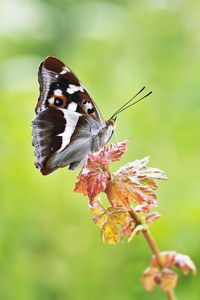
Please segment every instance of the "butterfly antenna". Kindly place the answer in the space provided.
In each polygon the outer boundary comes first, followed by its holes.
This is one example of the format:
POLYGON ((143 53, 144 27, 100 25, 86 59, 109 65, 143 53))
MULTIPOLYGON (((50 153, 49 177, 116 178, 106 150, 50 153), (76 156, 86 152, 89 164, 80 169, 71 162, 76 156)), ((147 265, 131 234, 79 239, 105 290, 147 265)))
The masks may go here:
POLYGON ((121 107, 112 115, 111 119, 115 118, 118 114, 130 107, 134 105, 150 95, 153 92, 151 91, 144 96, 140 98, 134 102, 130 104, 129 103, 135 99, 145 88, 144 86, 138 93, 137 93, 128 101, 121 107))

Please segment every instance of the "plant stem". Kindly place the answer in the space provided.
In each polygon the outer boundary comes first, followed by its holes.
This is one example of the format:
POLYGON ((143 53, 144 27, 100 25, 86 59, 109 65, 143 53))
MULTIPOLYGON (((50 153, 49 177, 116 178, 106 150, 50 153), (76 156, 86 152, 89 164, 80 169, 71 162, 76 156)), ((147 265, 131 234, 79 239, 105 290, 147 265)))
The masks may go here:
POLYGON ((166 292, 166 293, 168 300, 175 300, 176 298, 174 291, 175 290, 170 290, 172 291, 166 292))
POLYGON ((149 229, 149 228, 146 229, 142 231, 142 232, 150 247, 152 251, 157 259, 159 265, 162 270, 164 267, 164 265, 162 259, 160 255, 160 251, 157 244, 156 243, 156 242, 149 229))
MULTIPOLYGON (((159 265, 160 269, 164 269, 165 267, 161 257, 159 248, 153 236, 150 231, 148 226, 145 226, 145 229, 142 230, 142 232, 151 249, 157 260, 159 265)), ((143 225, 142 222, 141 218, 138 215, 132 208, 130 211, 129 209, 129 213, 134 220, 138 225, 143 225)), ((176 298, 174 291, 175 290, 171 290, 171 291, 166 292, 167 298, 169 300, 175 300, 176 298)))

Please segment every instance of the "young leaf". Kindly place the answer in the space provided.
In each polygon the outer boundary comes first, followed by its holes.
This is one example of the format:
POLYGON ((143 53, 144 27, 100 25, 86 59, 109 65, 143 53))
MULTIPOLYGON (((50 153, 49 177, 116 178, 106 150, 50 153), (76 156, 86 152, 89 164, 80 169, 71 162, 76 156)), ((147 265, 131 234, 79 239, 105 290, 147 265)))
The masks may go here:
POLYGON ((168 292, 174 289, 176 286, 178 278, 178 276, 175 272, 170 269, 165 268, 159 273, 161 274, 160 279, 160 287, 163 291, 168 292))
POLYGON ((196 267, 190 257, 186 255, 181 254, 177 254, 175 257, 174 265, 177 267, 179 267, 182 271, 184 275, 186 275, 190 272, 188 271, 192 271, 192 273, 194 276, 197 272, 196 267))
POLYGON ((160 214, 156 212, 152 212, 152 213, 147 214, 145 218, 146 224, 150 224, 154 222, 159 218, 160 218, 160 214))
POLYGON ((159 274, 159 270, 156 268, 148 267, 143 273, 141 280, 145 290, 151 292, 156 282, 155 281, 155 277, 159 274))
POLYGON ((128 214, 127 211, 122 208, 118 207, 115 208, 111 207, 107 208, 103 207, 99 201, 94 201, 93 204, 95 205, 90 205, 90 210, 92 214, 94 223, 101 228, 101 232, 102 240, 110 244, 115 244, 119 242, 120 241, 121 233, 119 226, 123 227, 124 226, 126 225, 127 221, 128 214))
POLYGON ((127 164, 119 169, 118 171, 114 173, 114 177, 115 176, 119 178, 122 177, 122 178, 126 177, 130 178, 134 181, 138 181, 142 183, 141 184, 149 186, 153 190, 157 189, 158 186, 155 180, 156 179, 167 179, 166 174, 165 176, 164 172, 159 169, 155 168, 151 168, 146 166, 149 160, 148 156, 143 158, 144 159, 139 160, 139 159, 127 164))
MULTIPOLYGON (((181 269, 184 275, 186 275, 190 272, 188 271, 192 271, 192 274, 195 275, 197 271, 196 272, 196 268, 193 262, 190 258, 189 256, 178 253, 177 253, 174 251, 164 251, 160 253, 165 268, 169 268, 170 269, 175 266, 181 269)), ((154 267, 158 265, 158 262, 156 258, 154 256, 151 262, 151 266, 154 267)))
POLYGON ((157 206, 157 202, 156 204, 145 204, 137 205, 134 209, 135 212, 138 213, 144 212, 142 213, 147 213, 149 212, 151 208, 153 208, 157 206))
POLYGON ((112 144, 103 148, 103 151, 100 151, 99 155, 104 162, 104 159, 106 163, 109 164, 112 162, 120 160, 122 155, 127 151, 127 145, 130 144, 130 141, 126 140, 125 141, 118 143, 112 144))
POLYGON ((178 278, 178 275, 170 269, 166 268, 160 270, 156 267, 149 266, 143 273, 142 278, 143 287, 144 285, 145 290, 150 291, 152 290, 155 284, 159 285, 162 290, 166 292, 168 292, 174 289, 176 286, 178 278))
MULTIPOLYGON (((164 252, 160 252, 160 255, 162 259, 163 264, 165 268, 172 268, 174 265, 174 261, 176 254, 176 252, 174 251, 162 251, 164 252)), ((154 267, 159 265, 159 264, 156 257, 154 255, 151 262, 151 266, 154 267)))
POLYGON ((126 140, 123 142, 112 144, 108 146, 104 146, 103 149, 99 150, 99 151, 94 153, 90 153, 88 156, 88 160, 86 165, 85 168, 90 169, 90 170, 100 168, 104 168, 105 165, 109 165, 112 162, 120 160, 122 155, 126 152, 127 148, 127 145, 131 143, 130 142, 126 140))
POLYGON ((90 202, 91 203, 94 199, 100 192, 104 192, 105 189, 110 176, 108 172, 106 171, 102 171, 101 169, 97 169, 92 171, 86 170, 82 171, 78 177, 79 181, 77 183, 76 181, 76 186, 74 190, 75 192, 79 192, 83 194, 84 195, 88 195, 90 202))
POLYGON ((113 181, 109 181, 106 188, 105 192, 107 195, 108 199, 112 205, 116 207, 119 206, 124 206, 129 209, 131 203, 134 202, 137 204, 142 204, 145 202, 148 204, 155 204, 157 203, 156 198, 156 196, 153 190, 147 186, 146 185, 142 185, 140 182, 136 181, 124 176, 124 179, 115 177, 113 181))
POLYGON ((128 141, 125 141, 117 144, 113 144, 109 146, 106 146, 101 150, 95 153, 90 153, 88 156, 88 160, 86 166, 82 170, 78 176, 78 180, 75 187, 74 191, 77 192, 83 193, 83 195, 88 195, 91 204, 94 199, 100 192, 104 192, 109 179, 111 175, 108 169, 108 165, 112 162, 120 159, 125 152, 127 147, 128 141))

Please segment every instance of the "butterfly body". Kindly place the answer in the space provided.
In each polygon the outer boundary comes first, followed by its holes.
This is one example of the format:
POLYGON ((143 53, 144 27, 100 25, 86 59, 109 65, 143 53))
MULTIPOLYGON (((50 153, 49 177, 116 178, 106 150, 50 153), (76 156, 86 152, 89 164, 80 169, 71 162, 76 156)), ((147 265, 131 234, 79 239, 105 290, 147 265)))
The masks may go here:
POLYGON ((113 133, 115 125, 115 118, 111 118, 107 121, 105 121, 96 105, 87 92, 82 84, 71 70, 62 62, 55 57, 49 56, 40 64, 38 76, 40 87, 40 94, 36 108, 36 117, 32 123, 32 142, 35 149, 36 160, 35 165, 40 170, 43 175, 47 175, 60 167, 69 166, 69 169, 75 169, 84 163, 87 158, 88 153, 97 151, 109 141, 113 133))

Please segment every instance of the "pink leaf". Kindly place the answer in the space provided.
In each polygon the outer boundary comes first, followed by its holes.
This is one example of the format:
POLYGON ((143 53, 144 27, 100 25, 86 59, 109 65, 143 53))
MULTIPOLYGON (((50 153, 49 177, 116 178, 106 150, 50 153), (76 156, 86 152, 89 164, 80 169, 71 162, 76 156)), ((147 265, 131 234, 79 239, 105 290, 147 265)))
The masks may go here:
POLYGON ((94 153, 90 153, 88 156, 88 161, 86 165, 86 168, 92 169, 99 168, 103 167, 104 165, 108 165, 112 162, 120 160, 122 155, 126 152, 127 148, 127 145, 131 143, 130 142, 126 140, 123 142, 118 143, 116 144, 112 144, 108 146, 104 146, 103 149, 99 150, 99 151, 94 153))
POLYGON ((109 173, 106 171, 102 171, 99 169, 89 171, 85 169, 79 176, 79 180, 76 184, 74 191, 77 192, 83 193, 83 195, 88 195, 91 203, 97 195, 101 192, 104 192, 105 189, 108 181, 109 179, 109 173))
POLYGON ((160 214, 156 212, 151 212, 153 213, 148 213, 150 214, 146 215, 145 219, 147 224, 151 224, 152 223, 156 221, 154 220, 158 220, 156 219, 160 218, 160 214))
MULTIPOLYGON (((174 251, 163 251, 165 252, 160 252, 160 255, 162 259, 163 263, 165 267, 170 269, 174 266, 175 266, 181 269, 184 275, 186 275, 190 272, 188 271, 192 271, 192 274, 195 275, 197 271, 195 265, 188 255, 179 254, 174 251)), ((154 267, 158 265, 158 262, 156 257, 154 256, 151 262, 151 266, 154 267)))
MULTIPOLYGON (((165 268, 172 268, 174 266, 174 262, 176 254, 176 252, 174 251, 162 251, 164 252, 160 252, 160 255, 163 262, 165 268)), ((154 267, 158 265, 159 265, 159 264, 156 257, 154 255, 151 262, 151 266, 154 267)))
POLYGON ((194 275, 197 273, 196 267, 190 257, 186 255, 181 254, 177 254, 175 258, 174 264, 175 266, 180 268, 185 276, 186 275, 190 272, 188 271, 192 271, 193 276, 194 275))
POLYGON ((153 208, 157 205, 153 204, 140 204, 142 205, 137 205, 134 209, 135 212, 138 213, 142 212, 145 213, 149 212, 151 208, 153 208))
POLYGON ((156 179, 167 179, 166 174, 165 176, 164 172, 159 169, 155 168, 151 168, 146 166, 149 160, 148 156, 143 158, 144 159, 139 160, 139 159, 127 164, 119 169, 118 171, 114 173, 114 176, 119 177, 117 178, 122 177, 122 178, 127 177, 131 178, 134 181, 140 181, 141 183, 150 187, 155 190, 158 186, 155 180, 156 179))

